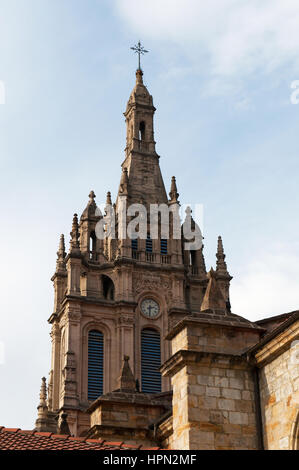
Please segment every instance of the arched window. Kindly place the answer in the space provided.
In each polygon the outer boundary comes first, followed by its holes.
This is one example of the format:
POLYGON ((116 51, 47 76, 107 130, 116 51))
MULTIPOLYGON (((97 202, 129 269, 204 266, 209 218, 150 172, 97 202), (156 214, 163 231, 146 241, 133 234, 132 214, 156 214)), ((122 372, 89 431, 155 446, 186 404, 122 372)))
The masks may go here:
POLYGON ((139 127, 139 140, 145 140, 145 122, 143 121, 141 121, 139 127))
POLYGON ((114 285, 113 281, 107 276, 103 275, 102 277, 103 289, 103 294, 105 299, 110 300, 114 300, 114 296, 115 292, 114 285))
POLYGON ((96 235, 94 231, 90 233, 90 259, 96 260, 96 235))
POLYGON ((88 400, 96 400, 99 396, 103 394, 103 374, 104 342, 103 334, 99 331, 95 330, 89 331, 88 340, 88 400))
POLYGON ((161 357, 160 334, 154 329, 147 328, 142 330, 141 335, 141 387, 143 393, 161 393, 161 375, 159 371, 161 364, 161 357))

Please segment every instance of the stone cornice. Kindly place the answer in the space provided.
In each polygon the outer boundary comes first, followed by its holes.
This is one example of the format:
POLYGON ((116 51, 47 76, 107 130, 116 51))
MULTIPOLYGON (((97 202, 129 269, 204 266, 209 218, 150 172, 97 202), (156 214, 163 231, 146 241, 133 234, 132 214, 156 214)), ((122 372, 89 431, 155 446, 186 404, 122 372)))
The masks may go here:
MULTIPOLYGON (((208 326, 220 326, 226 328, 233 328, 236 330, 258 331, 261 332, 266 331, 260 327, 255 325, 248 321, 248 324, 246 321, 243 323, 235 321, 233 316, 227 315, 223 315, 223 318, 219 319, 219 315, 217 319, 216 319, 211 315, 209 319, 207 314, 206 318, 194 316, 187 316, 176 324, 173 329, 169 331, 165 338, 165 339, 170 340, 174 338, 181 330, 187 326, 197 325, 208 326)), ((200 315, 201 313, 197 314, 200 315)))
POLYGON ((290 344, 294 341, 299 339, 299 319, 297 314, 297 319, 291 322, 290 319, 285 322, 285 325, 281 325, 268 335, 259 343, 253 348, 247 352, 247 356, 254 357, 257 367, 261 367, 275 359, 279 355, 289 348, 290 344))
POLYGON ((221 353, 215 353, 203 352, 191 350, 180 350, 172 356, 161 366, 160 370, 161 374, 165 377, 172 376, 176 373, 183 367, 188 364, 192 365, 199 362, 203 361, 205 365, 215 363, 221 364, 221 362, 226 364, 239 362, 241 365, 243 362, 244 368, 248 369, 249 365, 247 358, 241 355, 237 355, 221 353))

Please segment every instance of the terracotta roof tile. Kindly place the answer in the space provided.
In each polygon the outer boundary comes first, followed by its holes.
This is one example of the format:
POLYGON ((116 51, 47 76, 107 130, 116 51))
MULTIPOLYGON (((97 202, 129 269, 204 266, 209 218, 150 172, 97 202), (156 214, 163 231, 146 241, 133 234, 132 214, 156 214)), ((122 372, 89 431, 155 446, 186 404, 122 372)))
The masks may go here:
POLYGON ((0 427, 0 449, 3 450, 115 450, 123 448, 123 442, 110 442, 94 439, 76 438, 65 435, 59 435, 51 433, 21 430, 17 428, 13 429, 7 429, 3 427, 0 427))

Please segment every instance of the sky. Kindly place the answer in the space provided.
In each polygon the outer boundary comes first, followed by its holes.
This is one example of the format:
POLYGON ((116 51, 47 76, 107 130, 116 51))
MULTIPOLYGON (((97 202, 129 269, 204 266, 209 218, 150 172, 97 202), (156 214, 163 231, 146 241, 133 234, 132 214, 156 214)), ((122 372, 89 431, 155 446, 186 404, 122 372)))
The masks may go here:
POLYGON ((50 327, 47 322, 53 310, 53 289, 50 279, 54 272, 59 236, 64 232, 68 244, 73 213, 84 211, 91 188, 95 191, 98 203, 103 202, 107 191, 115 198, 120 178, 120 165, 124 158, 125 134, 124 110, 135 81, 137 58, 129 48, 140 40, 150 52, 143 60, 144 81, 153 97, 157 109, 154 133, 167 192, 170 187, 171 176, 176 175, 181 203, 203 204, 204 250, 207 268, 214 266, 218 235, 222 235, 229 272, 234 278, 231 284, 232 311, 253 320, 299 309, 298 133, 299 105, 295 88, 299 85, 299 4, 294 0, 164 0, 0 0, 0 153, 1 261, 0 282, 2 288, 0 318, 0 425, 32 429, 36 416, 41 377, 48 375, 50 364, 50 327))

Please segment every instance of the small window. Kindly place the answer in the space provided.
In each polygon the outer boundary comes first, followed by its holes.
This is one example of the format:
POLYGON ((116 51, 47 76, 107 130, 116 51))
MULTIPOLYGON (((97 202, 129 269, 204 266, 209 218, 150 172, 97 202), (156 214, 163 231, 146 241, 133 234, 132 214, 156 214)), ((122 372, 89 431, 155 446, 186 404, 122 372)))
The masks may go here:
POLYGON ((161 239, 161 254, 166 255, 167 255, 167 240, 165 239, 161 239))
POLYGON ((146 252, 151 253, 152 253, 153 249, 152 251, 153 246, 151 245, 153 245, 152 240, 150 236, 151 235, 148 235, 146 241, 146 252))
POLYGON ((139 140, 145 140, 145 122, 143 121, 141 121, 139 127, 139 140))
POLYGON ((115 294, 114 284, 112 280, 107 276, 103 275, 102 277, 103 289, 103 294, 105 299, 110 300, 114 300, 114 292, 115 294))

